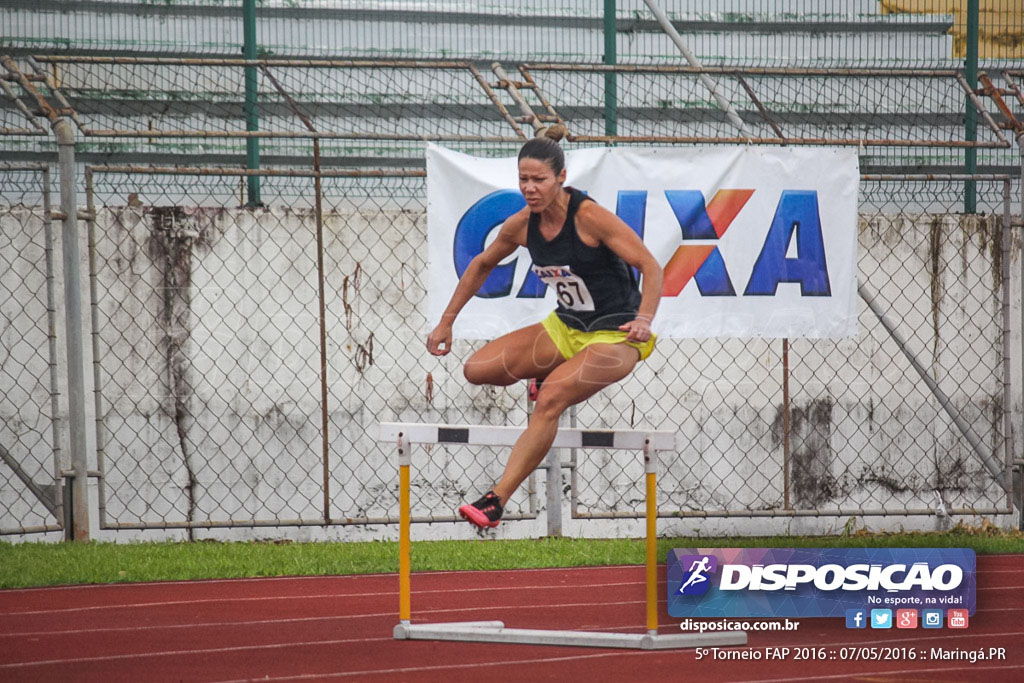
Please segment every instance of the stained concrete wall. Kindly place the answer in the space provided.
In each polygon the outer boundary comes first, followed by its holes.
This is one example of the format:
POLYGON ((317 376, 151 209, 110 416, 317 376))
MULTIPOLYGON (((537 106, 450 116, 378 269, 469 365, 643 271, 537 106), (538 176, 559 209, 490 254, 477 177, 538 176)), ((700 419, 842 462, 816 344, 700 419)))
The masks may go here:
MULTIPOLYGON (((324 510, 316 224, 309 210, 127 207, 100 209, 96 222, 96 302, 100 424, 90 420, 91 448, 102 449, 106 511, 112 521, 171 524, 185 520, 317 520, 324 510)), ((368 211, 349 208, 324 215, 325 317, 330 514, 335 520, 394 516, 397 496, 393 449, 374 442, 373 427, 379 420, 522 424, 527 417, 523 386, 498 389, 467 386, 459 370, 472 345, 459 341, 452 356, 435 360, 424 351, 425 214, 401 209, 368 211)), ((834 342, 791 340, 789 351, 789 506, 800 511, 885 510, 1003 506, 1006 495, 869 310, 861 303, 859 338, 834 342)), ((1021 244, 1014 238, 1009 257, 1011 390, 1008 406, 1003 398, 1003 255, 996 218, 943 215, 863 216, 860 222, 860 278, 873 289, 919 359, 996 460, 1004 461, 1002 409, 1011 410, 1010 450, 1021 453, 1021 244)), ((787 442, 783 409, 781 340, 663 340, 658 352, 628 380, 580 405, 576 418, 581 426, 674 429, 680 451, 666 460, 659 488, 662 510, 764 512, 785 504, 783 460, 787 442)), ((454 506, 498 478, 506 455, 492 449, 417 448, 413 493, 417 515, 451 516, 454 506)), ((637 455, 577 454, 578 509, 601 516, 642 510, 642 465, 637 455)), ((829 531, 847 519, 834 516, 817 519, 685 519, 663 521, 664 533, 763 533, 829 531)), ((394 526, 356 526, 196 533, 235 538, 283 534, 303 538, 372 538, 393 535, 394 526)), ((562 531, 569 535, 640 535, 637 520, 567 521, 562 531)), ((501 525, 501 537, 544 535, 544 510, 535 520, 501 525)), ((417 528, 417 537, 469 537, 464 525, 434 524, 417 528)), ((2 340, 20 326, 25 303, 5 301, 2 340)), ((935 526, 934 518, 865 518, 874 526, 935 526)), ((0 213, 4 234, 16 234, 25 222, 15 213, 0 213)), ((515 500, 513 511, 529 513, 528 485, 515 500)), ((536 475, 537 504, 542 506, 544 474, 536 475)), ((559 485, 568 490, 569 468, 559 485)))

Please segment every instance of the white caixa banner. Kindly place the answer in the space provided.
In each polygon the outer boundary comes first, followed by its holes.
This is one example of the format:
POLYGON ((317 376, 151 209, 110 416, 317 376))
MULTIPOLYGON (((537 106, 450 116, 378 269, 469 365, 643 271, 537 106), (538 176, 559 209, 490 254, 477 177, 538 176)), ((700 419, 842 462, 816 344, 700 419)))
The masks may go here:
MULTIPOLYGON (((585 192, 636 231, 665 270, 665 283, 653 329, 663 337, 697 338, 719 337, 840 338, 857 335, 856 281, 859 162, 855 150, 800 147, 789 148, 746 146, 686 149, 640 148, 593 148, 566 152, 567 184, 585 192)), ((428 327, 437 323, 469 261, 488 244, 506 218, 526 205, 519 191, 516 158, 484 159, 429 145, 426 154, 428 209, 428 327)), ((479 293, 464 307, 454 326, 455 339, 489 339, 538 321, 557 306, 555 296, 529 270, 531 259, 523 247, 495 269, 479 293)))

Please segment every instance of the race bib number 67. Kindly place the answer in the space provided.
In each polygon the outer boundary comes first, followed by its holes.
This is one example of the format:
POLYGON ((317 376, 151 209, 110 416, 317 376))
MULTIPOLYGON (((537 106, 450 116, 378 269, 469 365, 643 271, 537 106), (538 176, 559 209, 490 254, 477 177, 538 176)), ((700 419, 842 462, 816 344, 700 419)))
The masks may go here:
POLYGON ((534 264, 532 270, 540 280, 553 289, 561 305, 565 308, 576 311, 595 311, 594 300, 581 277, 574 274, 569 266, 538 266, 534 264))

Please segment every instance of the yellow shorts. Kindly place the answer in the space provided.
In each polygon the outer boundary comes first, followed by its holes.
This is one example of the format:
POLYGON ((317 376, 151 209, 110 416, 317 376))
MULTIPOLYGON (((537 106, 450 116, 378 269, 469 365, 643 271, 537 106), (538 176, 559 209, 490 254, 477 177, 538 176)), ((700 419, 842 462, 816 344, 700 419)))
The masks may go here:
POLYGON ((543 326, 558 349, 566 360, 571 358, 589 345, 600 343, 614 344, 622 343, 637 349, 640 353, 640 360, 644 360, 650 356, 655 346, 656 335, 652 334, 651 338, 645 342, 626 341, 627 332, 618 330, 598 330, 590 332, 585 332, 569 327, 557 316, 557 312, 553 312, 542 321, 543 326))

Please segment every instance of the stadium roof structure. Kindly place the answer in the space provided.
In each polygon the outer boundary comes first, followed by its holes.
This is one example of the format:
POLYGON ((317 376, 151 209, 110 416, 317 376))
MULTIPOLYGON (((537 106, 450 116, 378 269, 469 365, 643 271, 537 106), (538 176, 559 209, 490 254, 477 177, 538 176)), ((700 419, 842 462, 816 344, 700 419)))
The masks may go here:
POLYGON ((964 149, 1006 150, 1014 144, 1005 132, 1020 133, 1024 109, 1020 70, 1005 69, 994 78, 982 73, 980 88, 972 89, 960 69, 895 69, 690 66, 635 64, 519 63, 508 68, 497 62, 486 65, 464 61, 260 59, 44 55, 17 59, 5 55, 0 83, 0 145, 12 159, 34 160, 53 151, 49 133, 38 117, 66 116, 74 122, 79 151, 87 160, 115 163, 238 164, 247 139, 260 139, 262 164, 307 166, 316 140, 321 166, 421 166, 423 143, 436 142, 482 156, 506 156, 541 127, 560 122, 568 128, 567 145, 648 144, 740 144, 857 146, 868 165, 922 172, 933 162, 955 166, 964 149), (980 114, 976 140, 964 139, 964 109, 969 100, 980 114), (256 104, 258 127, 247 124, 247 100, 256 104), (732 117, 720 105, 724 97, 736 114, 732 117), (608 87, 616 89, 613 103, 604 96, 608 87))

